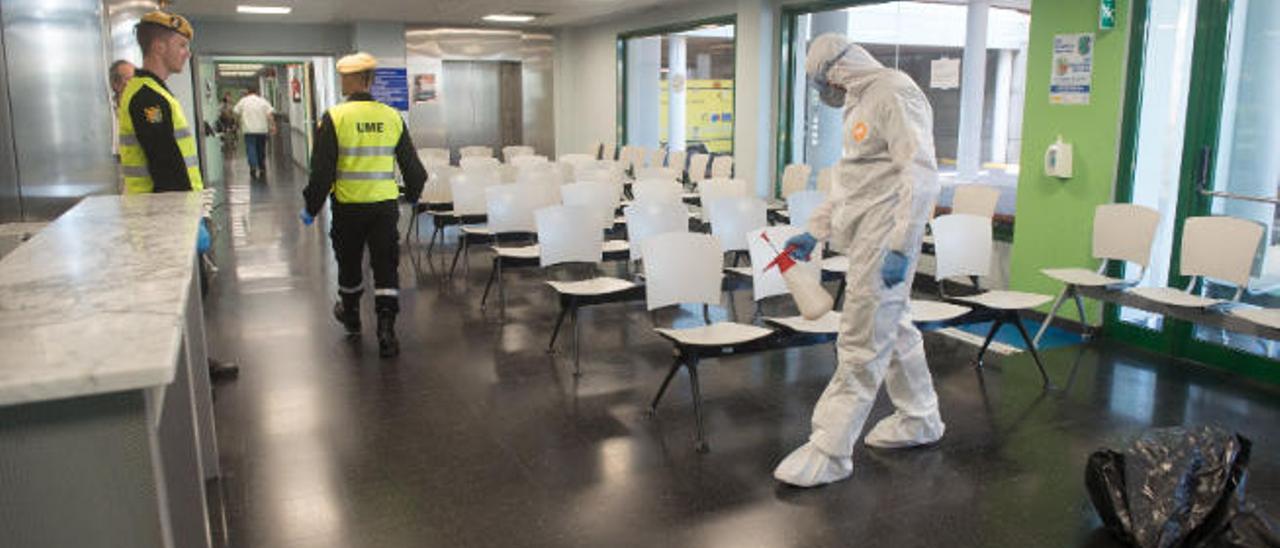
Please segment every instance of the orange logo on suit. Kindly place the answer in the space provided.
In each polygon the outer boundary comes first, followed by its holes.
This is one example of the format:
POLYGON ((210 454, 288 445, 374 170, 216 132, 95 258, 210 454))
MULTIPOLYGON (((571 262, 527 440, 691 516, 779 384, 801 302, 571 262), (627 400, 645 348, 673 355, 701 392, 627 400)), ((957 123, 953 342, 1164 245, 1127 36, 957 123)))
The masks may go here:
POLYGON ((856 142, 860 143, 866 139, 869 133, 869 128, 866 123, 860 121, 855 124, 852 130, 852 136, 855 141, 856 142))

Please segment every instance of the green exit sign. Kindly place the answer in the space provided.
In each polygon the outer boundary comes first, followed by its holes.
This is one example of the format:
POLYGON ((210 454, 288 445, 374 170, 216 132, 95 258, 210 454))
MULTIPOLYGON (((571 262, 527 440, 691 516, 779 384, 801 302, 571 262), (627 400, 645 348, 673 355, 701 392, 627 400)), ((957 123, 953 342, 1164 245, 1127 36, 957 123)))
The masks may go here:
POLYGON ((1109 30, 1114 29, 1115 25, 1116 15, 1115 0, 1100 0, 1100 11, 1099 28, 1102 30, 1109 30))

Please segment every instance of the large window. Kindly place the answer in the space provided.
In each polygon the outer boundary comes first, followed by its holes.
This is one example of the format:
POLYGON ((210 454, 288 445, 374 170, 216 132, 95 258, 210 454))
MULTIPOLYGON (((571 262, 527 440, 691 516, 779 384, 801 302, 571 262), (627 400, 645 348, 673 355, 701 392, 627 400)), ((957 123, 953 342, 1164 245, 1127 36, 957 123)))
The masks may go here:
POLYGON ((796 13, 790 20, 789 45, 791 55, 789 108, 784 113, 785 135, 780 163, 808 163, 814 176, 840 159, 843 139, 841 112, 821 104, 816 91, 806 83, 805 56, 810 41, 821 34, 837 32, 862 45, 885 66, 906 72, 926 94, 934 110, 933 134, 943 189, 940 205, 948 205, 952 186, 973 183, 997 186, 1002 192, 998 213, 1013 214, 1021 143, 1022 112, 1030 18, 1030 0, 997 2, 984 13, 970 14, 968 5, 938 1, 912 1, 854 5, 846 8, 796 13), (987 31, 981 40, 968 40, 967 28, 984 22, 987 31), (964 80, 971 71, 981 76, 972 83, 964 80))
POLYGON ((663 30, 620 36, 624 86, 619 87, 624 105, 620 128, 623 142, 652 149, 662 148, 726 155, 733 154, 735 63, 735 25, 728 21, 717 21, 676 30, 663 30))

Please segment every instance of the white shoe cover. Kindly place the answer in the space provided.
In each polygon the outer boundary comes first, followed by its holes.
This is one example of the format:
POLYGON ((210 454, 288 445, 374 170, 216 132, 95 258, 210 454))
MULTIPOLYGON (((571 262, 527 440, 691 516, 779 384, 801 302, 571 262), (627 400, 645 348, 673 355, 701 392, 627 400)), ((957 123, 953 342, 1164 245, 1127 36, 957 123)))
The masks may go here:
POLYGON ((775 469, 774 476, 778 481, 797 487, 811 487, 843 480, 852 474, 852 461, 850 457, 837 458, 826 455, 811 443, 806 443, 787 456, 775 469))
POLYGON ((864 438, 864 444, 870 447, 886 449, 914 447, 934 443, 942 437, 945 431, 945 424, 939 419, 935 417, 930 419, 911 417, 896 412, 878 423, 864 438))

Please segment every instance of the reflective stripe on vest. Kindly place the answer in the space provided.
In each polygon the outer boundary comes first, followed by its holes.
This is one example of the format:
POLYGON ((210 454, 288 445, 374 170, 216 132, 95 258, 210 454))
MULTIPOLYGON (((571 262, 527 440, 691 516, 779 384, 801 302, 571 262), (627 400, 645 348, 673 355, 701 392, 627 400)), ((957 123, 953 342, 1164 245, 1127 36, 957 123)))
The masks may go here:
POLYGON ((333 189, 336 200, 340 203, 372 203, 398 199, 400 192, 395 180, 395 148, 403 133, 404 123, 398 112, 392 108, 374 101, 352 101, 330 108, 329 114, 334 126, 339 146, 336 178, 333 189))
POLYGON ((195 137, 178 101, 166 90, 153 79, 144 75, 130 80, 123 91, 117 114, 119 125, 120 156, 126 194, 147 193, 154 191, 155 185, 149 173, 146 155, 139 143, 129 110, 129 106, 136 94, 145 87, 159 94, 168 102, 174 129, 174 136, 186 166, 191 190, 202 190, 203 186, 195 137))

